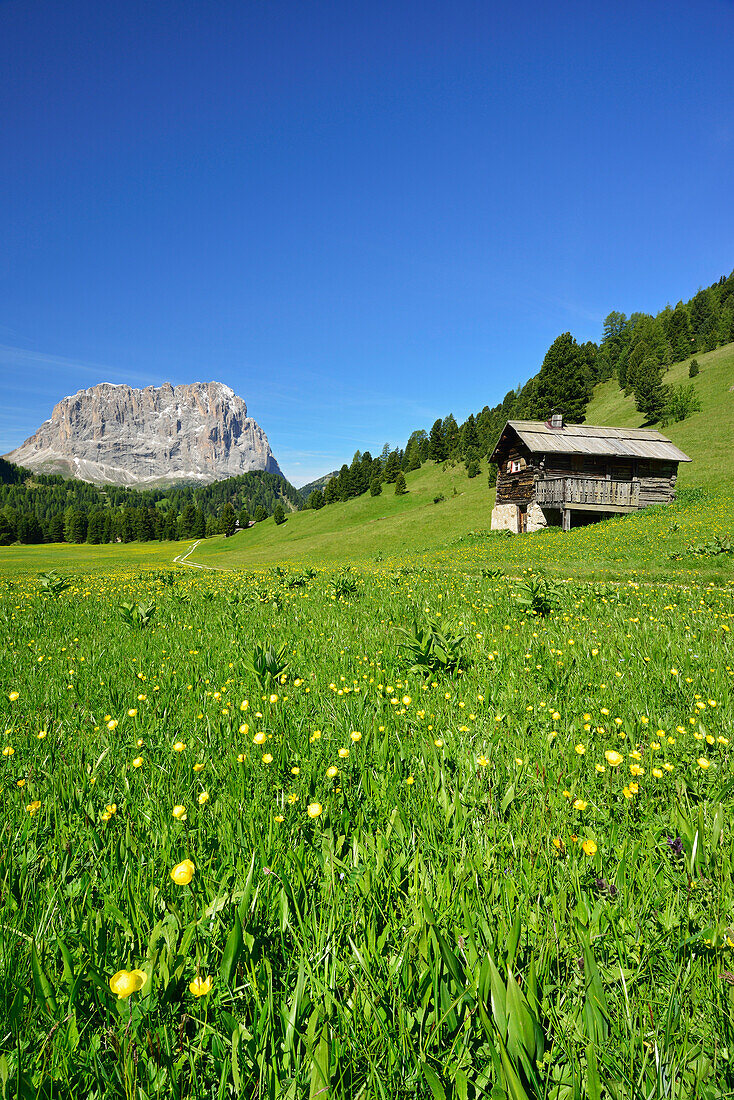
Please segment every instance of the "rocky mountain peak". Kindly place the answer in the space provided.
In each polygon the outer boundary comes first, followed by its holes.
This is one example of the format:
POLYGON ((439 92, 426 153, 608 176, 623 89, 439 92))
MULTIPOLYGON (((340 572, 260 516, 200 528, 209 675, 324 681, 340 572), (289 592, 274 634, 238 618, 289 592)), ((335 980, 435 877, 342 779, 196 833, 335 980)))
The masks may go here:
POLYGON ((130 485, 146 485, 185 481, 212 482, 257 469, 282 475, 264 432, 254 420, 248 417, 246 404, 229 386, 217 381, 174 386, 169 383, 137 389, 123 384, 101 383, 65 398, 54 407, 51 417, 18 448, 6 456, 7 460, 39 472, 58 473, 88 481, 130 485))

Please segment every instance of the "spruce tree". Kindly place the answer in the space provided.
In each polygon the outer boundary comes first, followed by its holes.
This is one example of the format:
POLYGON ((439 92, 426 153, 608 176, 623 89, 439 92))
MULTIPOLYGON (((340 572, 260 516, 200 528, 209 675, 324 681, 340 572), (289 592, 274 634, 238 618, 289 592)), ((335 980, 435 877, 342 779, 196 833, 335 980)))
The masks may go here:
POLYGON ((387 483, 394 483, 400 472, 400 460, 398 450, 393 450, 390 454, 384 469, 383 480, 387 483))
POLYGON ((370 485, 370 496, 375 497, 381 495, 382 491, 382 480, 378 475, 372 478, 370 485))
POLYGON ((231 502, 227 502, 222 509, 220 520, 221 531, 226 537, 230 537, 234 535, 237 523, 236 515, 231 502))
POLYGON ((593 381, 588 360, 571 334, 567 332, 557 337, 547 352, 536 381, 534 404, 534 413, 538 419, 547 420, 556 407, 562 409, 566 420, 571 423, 583 423, 593 381))
POLYGON ((278 526, 286 522, 286 514, 282 503, 279 501, 275 506, 273 513, 274 522, 278 526))
POLYGON ((405 495, 408 491, 405 477, 402 471, 400 471, 395 482, 395 495, 405 495))
POLYGON ((657 422, 663 414, 668 400, 668 388, 662 384, 662 367, 650 356, 642 362, 637 373, 634 392, 636 408, 644 414, 649 423, 657 422))
POLYGON ((445 435, 443 427, 443 421, 439 418, 434 423, 431 429, 429 437, 430 458, 436 462, 441 462, 445 460, 447 455, 445 435))
POLYGON ((689 378, 694 378, 699 374, 700 368, 697 360, 693 358, 689 366, 689 370, 688 374, 689 378))

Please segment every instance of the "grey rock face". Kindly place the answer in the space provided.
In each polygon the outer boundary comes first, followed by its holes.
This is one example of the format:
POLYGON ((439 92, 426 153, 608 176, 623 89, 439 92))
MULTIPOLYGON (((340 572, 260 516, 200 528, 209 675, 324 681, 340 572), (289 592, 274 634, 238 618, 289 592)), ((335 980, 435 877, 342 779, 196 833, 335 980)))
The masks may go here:
POLYGON ((102 383, 65 398, 54 407, 51 418, 18 448, 5 457, 10 461, 38 472, 57 473, 87 481, 129 485, 162 484, 178 481, 216 481, 256 469, 282 475, 265 434, 255 421, 247 416, 246 403, 227 386, 217 382, 135 389, 125 385, 102 383))

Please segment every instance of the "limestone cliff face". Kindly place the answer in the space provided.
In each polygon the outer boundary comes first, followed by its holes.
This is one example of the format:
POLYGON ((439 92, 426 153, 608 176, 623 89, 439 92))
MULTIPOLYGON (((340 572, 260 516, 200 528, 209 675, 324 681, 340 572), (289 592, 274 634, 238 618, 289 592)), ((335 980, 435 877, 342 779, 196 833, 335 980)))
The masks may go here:
POLYGON ((212 482, 257 469, 282 475, 265 434, 255 421, 247 416, 245 401, 220 382, 138 388, 104 382, 63 399, 36 433, 6 457, 10 461, 38 472, 58 473, 88 481, 130 485, 192 481, 212 482))

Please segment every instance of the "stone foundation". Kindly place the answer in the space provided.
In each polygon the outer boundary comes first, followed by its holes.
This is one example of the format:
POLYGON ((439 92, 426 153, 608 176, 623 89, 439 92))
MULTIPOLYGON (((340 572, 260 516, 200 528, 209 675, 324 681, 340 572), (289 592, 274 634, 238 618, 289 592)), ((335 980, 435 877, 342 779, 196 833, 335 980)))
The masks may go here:
POLYGON ((526 529, 528 533, 536 532, 545 529, 548 525, 548 520, 545 514, 541 508, 536 502, 532 502, 527 509, 527 525, 526 529))
POLYGON ((491 514, 491 530, 504 531, 510 531, 517 534, 519 529, 518 520, 518 509, 517 505, 511 504, 501 504, 494 507, 491 514))

